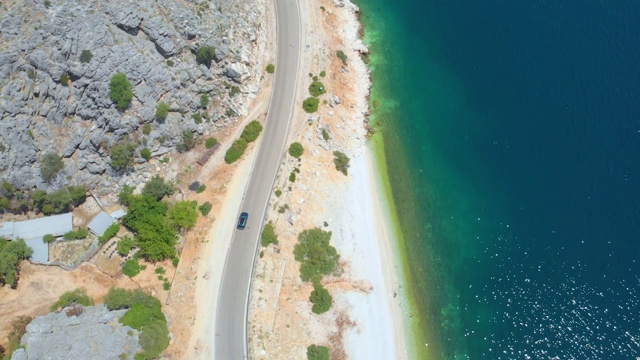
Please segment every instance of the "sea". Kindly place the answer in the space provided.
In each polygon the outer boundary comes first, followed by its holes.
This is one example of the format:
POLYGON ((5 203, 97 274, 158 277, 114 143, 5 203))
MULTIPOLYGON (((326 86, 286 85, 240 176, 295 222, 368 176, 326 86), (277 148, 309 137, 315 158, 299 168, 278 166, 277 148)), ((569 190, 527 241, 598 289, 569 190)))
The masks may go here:
POLYGON ((406 267, 404 289, 408 302, 407 327, 416 359, 640 359, 640 0, 357 0, 364 29, 363 38, 371 52, 368 60, 373 82, 370 121, 384 155, 377 158, 386 168, 390 198, 396 215, 400 254, 406 267))

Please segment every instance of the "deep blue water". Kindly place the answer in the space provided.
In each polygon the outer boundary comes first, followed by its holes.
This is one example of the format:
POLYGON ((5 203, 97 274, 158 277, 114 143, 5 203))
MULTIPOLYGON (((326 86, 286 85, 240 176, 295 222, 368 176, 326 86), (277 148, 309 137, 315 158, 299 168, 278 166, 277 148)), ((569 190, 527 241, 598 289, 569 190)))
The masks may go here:
POLYGON ((371 66, 374 82, 372 100, 379 104, 372 114, 383 132, 394 199, 401 219, 416 297, 422 308, 413 321, 429 330, 421 342, 429 342, 439 358, 500 359, 637 359, 640 355, 640 1, 539 0, 533 1, 360 0, 365 28, 365 38, 372 51, 371 66))

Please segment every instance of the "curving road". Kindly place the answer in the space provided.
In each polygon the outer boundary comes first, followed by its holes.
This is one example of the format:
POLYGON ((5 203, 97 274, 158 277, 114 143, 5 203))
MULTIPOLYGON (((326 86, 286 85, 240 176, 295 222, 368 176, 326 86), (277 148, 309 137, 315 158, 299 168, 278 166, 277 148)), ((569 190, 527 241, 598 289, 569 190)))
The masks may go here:
POLYGON ((300 18, 297 0, 274 0, 276 12, 276 32, 277 40, 276 69, 269 109, 256 158, 240 210, 250 213, 246 230, 235 230, 225 264, 216 311, 214 353, 217 360, 248 359, 247 334, 247 318, 250 283, 262 225, 271 192, 282 157, 294 103, 300 50, 300 18))

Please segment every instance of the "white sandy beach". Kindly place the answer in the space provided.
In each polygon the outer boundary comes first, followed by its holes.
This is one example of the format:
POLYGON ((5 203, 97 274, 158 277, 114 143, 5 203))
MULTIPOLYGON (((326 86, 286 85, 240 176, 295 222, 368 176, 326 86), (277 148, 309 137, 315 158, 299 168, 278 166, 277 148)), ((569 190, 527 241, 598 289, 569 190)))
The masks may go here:
POLYGON ((377 176, 372 152, 367 148, 363 156, 353 159, 350 169, 349 181, 343 200, 344 207, 337 217, 339 231, 335 234, 334 243, 342 258, 350 263, 350 277, 367 280, 372 289, 369 293, 349 292, 342 294, 348 302, 350 317, 357 325, 345 334, 346 354, 352 359, 400 359, 407 358, 405 344, 402 312, 398 287, 398 272, 393 253, 393 240, 388 217, 385 213, 383 198, 379 185, 374 182, 377 176))

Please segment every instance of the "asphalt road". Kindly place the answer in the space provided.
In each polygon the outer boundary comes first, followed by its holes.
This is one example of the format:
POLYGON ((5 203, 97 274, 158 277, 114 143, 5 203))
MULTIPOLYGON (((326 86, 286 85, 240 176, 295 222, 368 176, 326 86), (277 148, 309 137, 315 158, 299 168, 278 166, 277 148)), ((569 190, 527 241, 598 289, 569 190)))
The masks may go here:
MULTIPOLYGON (((214 351, 216 360, 226 360, 247 359, 247 319, 249 290, 255 256, 257 252, 262 224, 275 179, 284 151, 287 134, 294 104, 300 49, 300 20, 297 0, 274 0, 276 11, 276 25, 277 47, 275 76, 269 108, 257 155, 240 210, 250 213, 245 230, 235 230, 225 265, 217 304, 214 351)), ((227 225, 235 227, 236 223, 227 225)))

